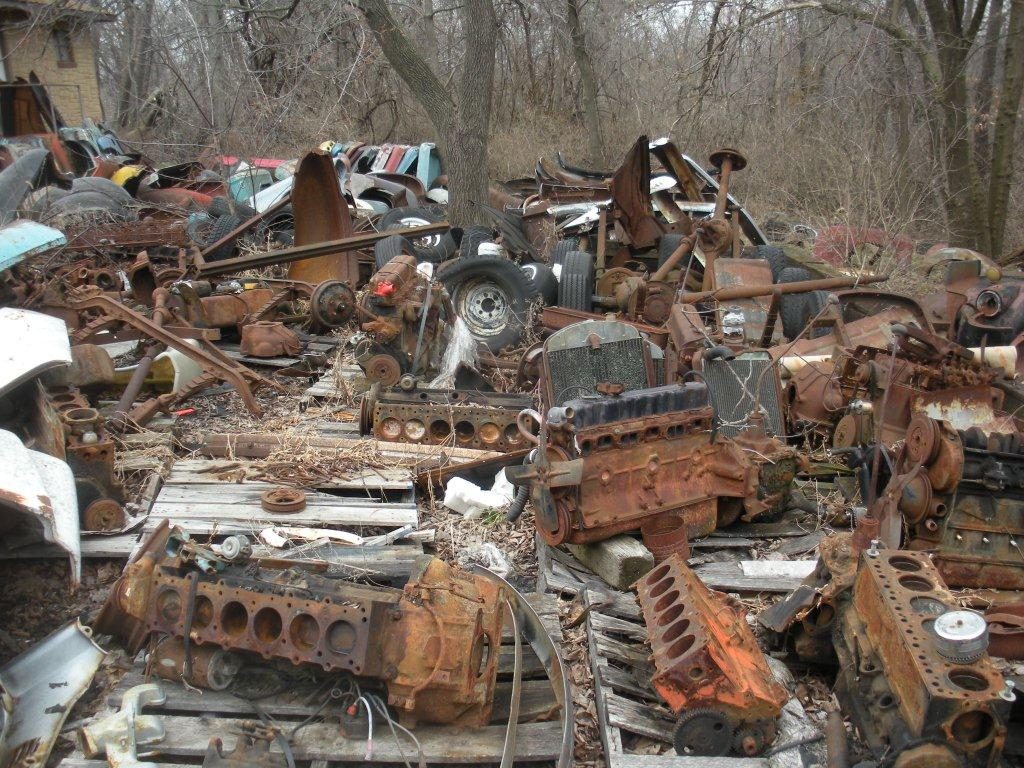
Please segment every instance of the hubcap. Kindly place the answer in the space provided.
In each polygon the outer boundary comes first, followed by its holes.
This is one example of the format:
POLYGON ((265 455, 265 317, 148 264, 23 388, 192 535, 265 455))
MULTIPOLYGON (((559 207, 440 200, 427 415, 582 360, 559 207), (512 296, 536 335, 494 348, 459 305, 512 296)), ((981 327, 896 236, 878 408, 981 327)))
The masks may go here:
MULTIPOLYGON (((441 238, 440 232, 435 234, 427 235, 412 240, 413 243, 420 247, 429 248, 439 245, 441 238)), ((405 217, 398 222, 404 227, 424 226, 433 223, 425 219, 417 217, 405 217)))

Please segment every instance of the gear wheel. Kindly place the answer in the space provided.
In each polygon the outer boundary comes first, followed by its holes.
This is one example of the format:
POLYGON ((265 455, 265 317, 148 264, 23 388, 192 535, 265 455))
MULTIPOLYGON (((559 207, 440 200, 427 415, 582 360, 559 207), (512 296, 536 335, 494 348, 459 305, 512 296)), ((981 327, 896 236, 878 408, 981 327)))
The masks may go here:
POLYGON ((683 713, 679 718, 673 733, 673 741, 677 754, 681 756, 723 756, 729 753, 733 745, 734 729, 725 716, 716 710, 704 708, 696 708, 683 713))

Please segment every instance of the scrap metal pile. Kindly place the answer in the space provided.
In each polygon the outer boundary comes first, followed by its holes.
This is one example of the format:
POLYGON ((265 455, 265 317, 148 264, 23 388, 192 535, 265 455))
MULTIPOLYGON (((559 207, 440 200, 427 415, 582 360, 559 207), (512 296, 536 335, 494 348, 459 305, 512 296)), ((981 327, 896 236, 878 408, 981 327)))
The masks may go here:
MULTIPOLYGON (((287 377, 317 378, 330 366, 324 342, 360 368, 366 386, 355 417, 366 439, 425 449, 436 462, 420 476, 422 491, 459 473, 445 452, 464 449, 492 474, 501 468, 515 489, 507 520, 530 510, 540 546, 593 552, 622 535, 641 540, 653 556, 634 586, 653 675, 637 683, 674 723, 671 745, 679 755, 768 757, 780 750, 780 717, 792 694, 764 652, 829 680, 835 694, 828 764, 844 768, 851 748, 866 765, 994 766, 1024 754, 1011 660, 1024 660, 1024 502, 1023 275, 998 267, 983 255, 938 248, 931 260, 948 260, 944 290, 915 298, 879 289, 887 274, 774 243, 728 190, 747 162, 735 148, 714 152, 707 170, 666 141, 640 137, 614 172, 593 171, 542 158, 533 176, 492 186, 482 226, 450 227, 443 169, 433 145, 376 147, 330 142, 294 163, 224 175, 195 162, 160 170, 108 140, 88 168, 68 168, 57 151, 11 141, 0 153, 0 331, 7 359, 0 394, 1 518, 10 547, 45 540, 67 551, 75 588, 81 575, 81 533, 126 531, 146 516, 115 470, 117 440, 161 417, 185 413, 196 394, 234 391, 253 418, 263 415, 269 392, 284 393, 287 377), (845 530, 821 539, 818 566, 799 589, 749 620, 743 603, 706 587, 689 563, 691 543, 719 530, 738 534, 782 520, 814 481, 839 488, 845 530)), ((253 667, 306 670, 319 680, 353 680, 346 704, 415 731, 421 722, 474 730, 492 722, 502 631, 529 638, 549 675, 564 733, 560 764, 570 764, 574 701, 559 654, 520 592, 485 570, 466 571, 426 555, 400 584, 341 577, 326 561, 256 555, 244 535, 215 542, 163 523, 147 533, 91 628, 146 659, 151 676, 220 692, 253 667)), ((29 673, 33 695, 22 696, 24 658, 0 671, 6 713, 3 755, 44 760, 64 719, 29 727, 20 700, 66 708, 84 688, 46 696, 43 671, 29 673)), ((87 754, 118 762, 125 727, 134 739, 159 738, 159 721, 140 718, 89 725, 80 735, 87 754)), ((75 625, 33 651, 43 658, 74 648, 84 680, 103 658, 87 630, 75 625)), ((163 695, 147 686, 122 707, 133 712, 163 695)), ((249 725, 249 748, 257 750, 259 726, 249 725)), ((213 745, 204 766, 227 759, 213 745)))

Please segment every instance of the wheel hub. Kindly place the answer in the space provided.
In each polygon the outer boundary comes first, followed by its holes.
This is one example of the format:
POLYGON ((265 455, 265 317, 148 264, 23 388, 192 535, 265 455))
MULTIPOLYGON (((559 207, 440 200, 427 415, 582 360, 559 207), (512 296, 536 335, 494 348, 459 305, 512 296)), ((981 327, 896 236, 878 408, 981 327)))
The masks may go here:
POLYGON ((503 290, 494 283, 482 280, 473 282, 460 292, 459 313, 474 335, 481 336, 495 335, 507 324, 510 307, 509 299, 503 290))
MULTIPOLYGON (((441 240, 441 233, 430 234, 414 239, 411 241, 418 246, 426 248, 431 248, 440 244, 441 240)), ((425 226, 433 222, 417 217, 405 217, 400 220, 401 227, 410 227, 425 226)))

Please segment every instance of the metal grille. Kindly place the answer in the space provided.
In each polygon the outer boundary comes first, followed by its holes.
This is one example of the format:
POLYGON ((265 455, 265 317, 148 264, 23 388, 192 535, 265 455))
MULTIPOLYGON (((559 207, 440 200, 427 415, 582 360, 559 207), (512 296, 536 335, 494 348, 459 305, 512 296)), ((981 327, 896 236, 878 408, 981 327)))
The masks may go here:
POLYGON ((547 355, 554 399, 553 405, 560 405, 570 400, 597 393, 596 386, 600 382, 621 383, 626 391, 649 387, 644 354, 646 341, 640 338, 629 339, 602 343, 599 350, 581 346, 549 351, 547 355))
POLYGON ((703 372, 717 417, 721 424, 719 431, 726 436, 733 437, 745 428, 745 421, 754 407, 758 384, 760 381, 760 405, 765 415, 765 428, 768 433, 780 436, 785 435, 777 373, 772 372, 762 375, 771 364, 771 357, 765 353, 745 353, 732 360, 715 359, 704 362, 703 372))

